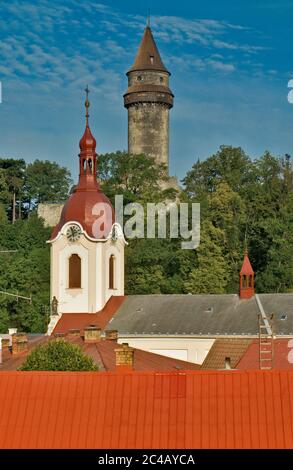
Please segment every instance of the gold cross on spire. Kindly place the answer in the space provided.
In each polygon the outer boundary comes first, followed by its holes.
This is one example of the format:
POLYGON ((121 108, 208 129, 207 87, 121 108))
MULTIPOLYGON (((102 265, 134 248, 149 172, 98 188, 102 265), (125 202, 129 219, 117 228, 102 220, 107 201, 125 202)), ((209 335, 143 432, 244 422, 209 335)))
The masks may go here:
POLYGON ((90 91, 88 85, 87 85, 84 91, 86 92, 86 99, 85 103, 86 111, 86 124, 88 125, 89 112, 89 108, 90 104, 88 97, 90 91))

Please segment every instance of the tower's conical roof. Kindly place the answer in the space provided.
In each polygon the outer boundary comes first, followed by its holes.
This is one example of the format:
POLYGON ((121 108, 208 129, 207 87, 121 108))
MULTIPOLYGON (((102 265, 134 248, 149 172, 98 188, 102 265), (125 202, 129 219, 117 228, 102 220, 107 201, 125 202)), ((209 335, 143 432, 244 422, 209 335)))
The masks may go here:
POLYGON ((163 63, 151 31, 151 29, 148 25, 145 29, 143 37, 134 63, 128 72, 134 71, 147 70, 154 70, 161 71, 169 73, 165 67, 163 63))

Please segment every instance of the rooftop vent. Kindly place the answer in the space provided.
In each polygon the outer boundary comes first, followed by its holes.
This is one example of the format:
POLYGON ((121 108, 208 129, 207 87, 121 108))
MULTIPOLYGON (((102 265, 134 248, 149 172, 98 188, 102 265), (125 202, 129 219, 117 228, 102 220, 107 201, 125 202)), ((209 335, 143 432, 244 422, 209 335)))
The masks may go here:
POLYGON ((287 320, 288 317, 287 314, 284 313, 280 315, 280 320, 283 320, 281 321, 287 320))
POLYGON ((225 368, 226 370, 230 370, 231 368, 231 358, 229 357, 225 357, 225 368))

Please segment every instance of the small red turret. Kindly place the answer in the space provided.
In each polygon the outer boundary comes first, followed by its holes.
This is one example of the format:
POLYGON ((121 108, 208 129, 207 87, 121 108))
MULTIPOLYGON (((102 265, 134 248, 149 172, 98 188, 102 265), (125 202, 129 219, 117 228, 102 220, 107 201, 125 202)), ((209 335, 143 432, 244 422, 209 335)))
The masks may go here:
POLYGON ((247 250, 245 251, 243 264, 240 273, 240 287, 239 294, 241 299, 248 299, 255 295, 254 282, 254 272, 249 259, 247 250))

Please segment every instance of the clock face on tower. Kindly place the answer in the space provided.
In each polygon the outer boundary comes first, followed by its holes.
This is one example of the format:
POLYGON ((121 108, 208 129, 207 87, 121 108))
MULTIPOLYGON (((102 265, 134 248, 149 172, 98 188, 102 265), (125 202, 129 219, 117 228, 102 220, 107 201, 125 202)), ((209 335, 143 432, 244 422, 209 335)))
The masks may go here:
POLYGON ((78 241, 81 235, 81 230, 79 226, 77 225, 71 225, 67 230, 66 234, 67 238, 70 242, 74 242, 78 241))

